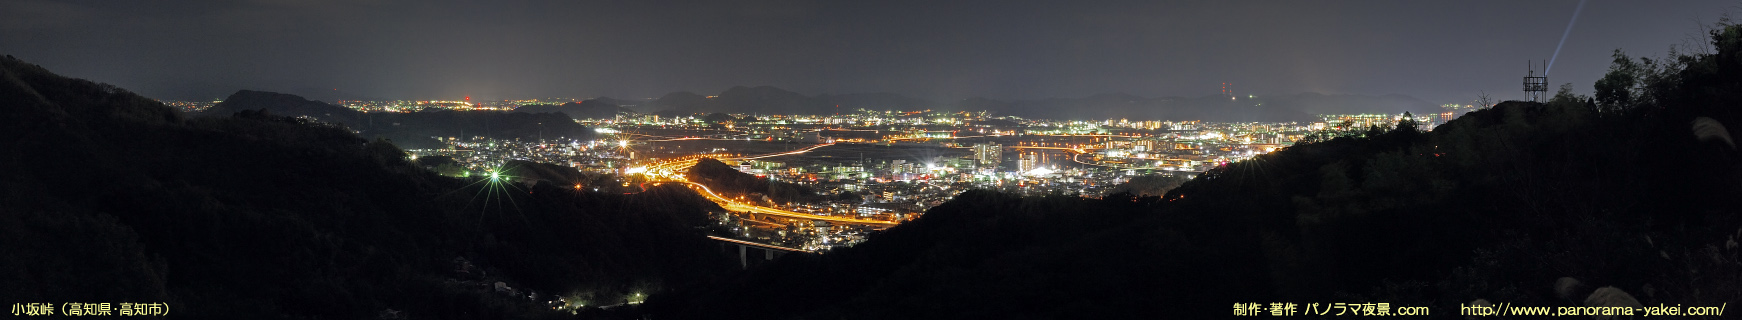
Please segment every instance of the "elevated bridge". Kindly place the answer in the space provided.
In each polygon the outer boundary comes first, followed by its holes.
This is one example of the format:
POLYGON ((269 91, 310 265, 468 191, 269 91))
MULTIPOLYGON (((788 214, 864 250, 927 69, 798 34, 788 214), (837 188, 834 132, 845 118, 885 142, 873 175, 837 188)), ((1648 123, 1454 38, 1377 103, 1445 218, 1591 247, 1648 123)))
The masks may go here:
POLYGON ((709 239, 719 241, 723 250, 729 250, 734 247, 737 249, 738 257, 740 261, 741 269, 747 269, 752 265, 764 263, 771 261, 780 256, 791 253, 799 253, 810 254, 815 252, 794 248, 714 236, 708 236, 709 239))

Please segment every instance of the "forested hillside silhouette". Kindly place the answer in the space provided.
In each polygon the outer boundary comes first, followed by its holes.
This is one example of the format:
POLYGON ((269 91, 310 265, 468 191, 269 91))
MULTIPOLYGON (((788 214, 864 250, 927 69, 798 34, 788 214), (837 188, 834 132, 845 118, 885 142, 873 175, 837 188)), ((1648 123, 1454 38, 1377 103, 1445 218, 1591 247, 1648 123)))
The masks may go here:
POLYGON ((774 181, 741 172, 718 160, 710 158, 703 158, 685 172, 685 176, 689 181, 704 185, 723 196, 733 197, 742 196, 753 202, 769 204, 774 203, 783 204, 795 202, 805 202, 827 200, 810 187, 786 182, 774 181))
POLYGON ((1321 303, 1374 303, 1430 307, 1435 318, 1455 318, 1459 306, 1488 300, 1522 306, 1581 306, 1623 296, 1645 305, 1713 306, 1742 300, 1742 158, 1733 139, 1742 125, 1742 26, 1724 25, 1711 34, 1716 54, 1671 54, 1665 59, 1639 59, 1617 52, 1614 66, 1590 97, 1574 95, 1566 87, 1548 103, 1508 102, 1469 114, 1424 133, 1411 123, 1296 146, 1211 170, 1159 196, 1112 195, 1097 199, 1064 196, 1030 197, 971 190, 859 245, 818 256, 794 255, 721 284, 685 290, 649 301, 649 312, 674 318, 843 319, 1178 318, 1228 317, 1235 303, 1321 303))
MULTIPOLYGON (((620 185, 614 178, 565 179, 560 173, 542 180, 511 177, 458 179, 438 175, 408 160, 405 152, 384 140, 367 140, 336 124, 246 110, 220 117, 186 117, 159 103, 110 85, 59 76, 8 55, 0 66, 0 147, 7 150, 0 164, 0 280, 0 300, 12 302, 168 302, 176 316, 216 318, 374 318, 382 314, 418 318, 542 318, 570 316, 545 302, 557 299, 592 306, 621 304, 637 296, 704 282, 736 267, 699 230, 713 204, 681 186, 665 186, 634 194, 578 188, 575 184, 620 185)), ((554 172, 541 168, 505 168, 505 172, 554 172)))

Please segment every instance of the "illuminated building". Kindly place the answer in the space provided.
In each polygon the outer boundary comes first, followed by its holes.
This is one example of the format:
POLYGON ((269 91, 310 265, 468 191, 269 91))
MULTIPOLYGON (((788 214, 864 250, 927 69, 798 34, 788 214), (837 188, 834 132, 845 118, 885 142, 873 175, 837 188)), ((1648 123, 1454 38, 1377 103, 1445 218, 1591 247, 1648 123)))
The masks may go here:
POLYGON ((1002 147, 994 142, 990 144, 978 144, 973 147, 974 153, 974 157, 976 164, 980 167, 986 167, 995 168, 1002 162, 1002 147))

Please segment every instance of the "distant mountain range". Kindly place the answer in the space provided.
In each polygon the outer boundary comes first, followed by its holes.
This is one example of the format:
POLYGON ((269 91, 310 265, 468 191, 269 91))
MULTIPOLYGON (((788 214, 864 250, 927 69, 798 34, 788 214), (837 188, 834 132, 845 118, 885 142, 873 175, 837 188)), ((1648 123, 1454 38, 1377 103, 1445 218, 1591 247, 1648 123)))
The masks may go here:
MULTIPOLYGON (((853 113, 859 109, 884 110, 988 111, 995 116, 1012 116, 1035 119, 1088 120, 1115 119, 1168 120, 1199 120, 1225 122, 1261 121, 1269 122, 1314 120, 1320 114, 1386 113, 1414 112, 1420 114, 1439 112, 1438 105, 1404 95, 1330 95, 1315 93, 1255 96, 1145 97, 1122 93, 1107 93, 1078 98, 1059 98, 1016 100, 1002 100, 978 97, 948 102, 939 102, 891 93, 866 93, 806 95, 770 86, 746 87, 737 85, 711 97, 689 92, 674 92, 652 100, 625 100, 603 97, 557 105, 526 105, 513 110, 527 114, 560 113, 575 119, 607 119, 620 114, 647 113, 670 115, 699 113, 806 114, 820 115, 853 113)), ((308 100, 292 95, 243 90, 212 109, 208 114, 228 115, 244 108, 258 109, 266 105, 273 114, 310 116, 325 121, 352 124, 370 121, 359 113, 339 106, 308 100)))
POLYGON ((577 102, 572 102, 559 105, 524 105, 513 110, 517 112, 534 113, 562 113, 574 119, 610 119, 621 113, 633 113, 634 111, 628 108, 622 107, 624 101, 607 98, 600 98, 577 102))
POLYGON ((343 125, 368 138, 387 138, 404 148, 436 148, 444 145, 429 137, 460 137, 483 136, 499 139, 521 139, 560 138, 589 139, 593 133, 591 129, 578 125, 566 115, 552 111, 573 109, 577 112, 610 112, 588 110, 611 110, 602 103, 565 109, 568 105, 559 106, 535 107, 533 113, 511 112, 431 110, 407 113, 365 113, 319 101, 311 101, 295 95, 259 91, 241 90, 196 116, 211 117, 225 117, 244 111, 263 110, 272 115, 312 118, 319 121, 343 125))
POLYGON ((1032 118, 1081 120, 1122 118, 1139 119, 1231 121, 1304 121, 1314 119, 1316 114, 1434 112, 1438 109, 1434 104, 1405 95, 1330 95, 1311 93, 1270 96, 1250 96, 1162 97, 1150 98, 1120 93, 1101 94, 1080 98, 1059 98, 1028 100, 998 100, 978 97, 946 103, 941 103, 889 93, 829 94, 810 96, 769 86, 749 87, 737 86, 711 97, 688 92, 669 93, 638 108, 644 111, 665 110, 693 113, 827 114, 848 113, 858 109, 887 110, 989 111, 996 115, 1032 118))
POLYGON ((239 90, 212 107, 198 114, 202 116, 228 116, 238 112, 256 110, 264 110, 272 114, 284 116, 306 116, 325 122, 347 124, 356 124, 363 118, 362 113, 351 109, 318 101, 312 101, 296 95, 270 92, 247 90, 239 90))

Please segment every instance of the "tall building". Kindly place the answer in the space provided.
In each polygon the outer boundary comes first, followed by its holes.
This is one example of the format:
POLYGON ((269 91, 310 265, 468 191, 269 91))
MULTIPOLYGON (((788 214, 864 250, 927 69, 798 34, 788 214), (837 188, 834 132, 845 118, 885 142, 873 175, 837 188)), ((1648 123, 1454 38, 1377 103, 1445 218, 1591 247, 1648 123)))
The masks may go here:
POLYGON ((1025 152, 1019 157, 1018 168, 1020 172, 1028 172, 1039 167, 1040 161, 1038 153, 1032 152, 1025 152))
POLYGON ((977 144, 973 147, 974 153, 974 158, 977 166, 982 167, 996 168, 1001 163, 1002 150, 1001 146, 995 143, 977 144))
POLYGON ((1155 149, 1155 145, 1156 141, 1149 139, 1144 139, 1140 140, 1137 140, 1133 142, 1132 150, 1138 152, 1153 152, 1155 149))
POLYGON ((1397 120, 1397 116, 1386 114, 1339 114, 1337 115, 1320 115, 1321 121, 1328 124, 1332 128, 1340 130, 1365 130, 1371 127, 1377 126, 1383 129, 1388 129, 1394 126, 1397 120))
MULTIPOLYGON (((1331 129, 1360 131, 1375 127, 1386 130, 1393 128, 1406 117, 1401 114, 1344 114, 1340 115, 1320 115, 1321 121, 1331 129)), ((1430 130, 1435 123, 1433 116, 1415 116, 1411 115, 1410 120, 1414 120, 1422 130, 1430 130)))

